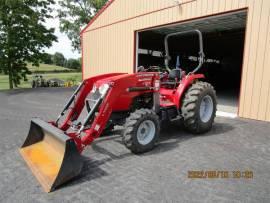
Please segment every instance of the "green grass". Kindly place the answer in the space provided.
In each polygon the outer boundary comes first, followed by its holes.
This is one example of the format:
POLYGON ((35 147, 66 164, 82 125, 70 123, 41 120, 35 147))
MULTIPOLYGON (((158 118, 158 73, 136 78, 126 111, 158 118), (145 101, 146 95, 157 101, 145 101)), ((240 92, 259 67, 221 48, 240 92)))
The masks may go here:
POLYGON ((33 66, 31 65, 33 64, 28 64, 28 66, 27 64, 28 68, 31 72, 42 71, 46 72, 51 71, 69 71, 71 70, 60 66, 52 65, 44 64, 40 64, 39 67, 33 66))
MULTIPOLYGON (((62 80, 65 81, 73 81, 80 82, 82 79, 82 73, 78 72, 71 72, 69 73, 64 71, 71 71, 71 70, 60 66, 44 64, 40 64, 40 66, 38 67, 32 66, 31 64, 27 64, 28 68, 33 74, 27 76, 28 80, 29 81, 22 81, 21 79, 21 83, 18 88, 30 88, 31 86, 31 82, 36 71, 37 72, 46 72, 38 75, 42 75, 45 79, 57 78, 62 80), (55 71, 57 71, 56 73, 52 73, 55 71), (61 71, 62 71, 64 72, 62 74, 61 71)), ((0 74, 0 90, 2 90, 9 89, 9 85, 8 76, 6 75, 0 74)))
MULTIPOLYGON (((44 79, 58 78, 59 79, 64 80, 62 81, 75 80, 76 82, 80 82, 82 79, 82 73, 50 73, 46 74, 41 74, 39 75, 43 75, 44 79)), ((0 73, 0 90, 4 90, 9 89, 9 85, 8 76, 6 75, 1 75, 0 73)), ((21 83, 18 88, 31 88, 31 82, 34 74, 30 75, 28 75, 28 81, 21 81, 21 83)))

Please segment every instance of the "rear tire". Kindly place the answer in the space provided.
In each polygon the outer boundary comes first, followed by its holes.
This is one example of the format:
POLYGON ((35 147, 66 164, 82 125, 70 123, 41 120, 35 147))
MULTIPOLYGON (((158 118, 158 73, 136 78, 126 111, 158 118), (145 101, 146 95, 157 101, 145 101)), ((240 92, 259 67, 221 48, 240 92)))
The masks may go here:
POLYGON ((136 154, 143 153, 152 150, 158 140, 160 131, 160 127, 159 118, 154 111, 147 109, 140 109, 130 114, 130 116, 126 119, 126 123, 124 124, 123 137, 123 142, 127 148, 136 154))
POLYGON ((183 100, 181 111, 184 119, 184 124, 185 128, 192 133, 197 134, 203 133, 209 131, 212 127, 215 118, 217 106, 216 93, 212 85, 206 82, 198 81, 191 86, 187 91, 183 100))

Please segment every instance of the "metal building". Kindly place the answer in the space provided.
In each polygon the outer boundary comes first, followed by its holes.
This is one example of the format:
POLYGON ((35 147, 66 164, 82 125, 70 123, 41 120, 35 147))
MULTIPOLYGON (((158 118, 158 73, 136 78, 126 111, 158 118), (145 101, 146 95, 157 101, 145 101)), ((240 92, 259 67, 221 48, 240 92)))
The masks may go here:
MULTIPOLYGON (((217 93, 220 99, 220 107, 225 111, 237 113, 241 117, 260 120, 270 121, 270 0, 110 0, 81 33, 83 61, 83 77, 86 78, 95 75, 110 72, 134 72, 139 65, 162 65, 163 38, 166 34, 183 30, 200 29, 205 37, 205 45, 207 60, 205 71, 209 76, 211 82, 217 85, 217 93)), ((175 38, 170 42, 172 51, 179 54, 183 59, 184 65, 191 61, 196 62, 195 52, 196 48, 192 39, 181 39, 175 38)))

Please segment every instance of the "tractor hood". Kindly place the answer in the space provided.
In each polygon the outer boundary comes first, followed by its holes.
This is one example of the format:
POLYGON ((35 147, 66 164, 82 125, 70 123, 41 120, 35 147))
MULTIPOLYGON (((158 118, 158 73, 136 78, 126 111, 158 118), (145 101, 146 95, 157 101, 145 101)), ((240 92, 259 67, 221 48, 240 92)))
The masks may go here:
POLYGON ((99 80, 94 83, 94 86, 98 88, 103 85, 106 84, 111 84, 116 82, 125 80, 125 82, 130 84, 131 85, 139 85, 148 86, 147 84, 150 80, 152 83, 153 77, 158 78, 159 78, 159 73, 153 72, 141 72, 139 73, 130 74, 126 73, 120 73, 117 75, 116 75, 99 80))
POLYGON ((108 84, 113 83, 119 80, 130 76, 129 74, 125 73, 119 73, 119 75, 114 76, 105 78, 98 81, 96 81, 94 85, 98 88, 104 84, 108 84))

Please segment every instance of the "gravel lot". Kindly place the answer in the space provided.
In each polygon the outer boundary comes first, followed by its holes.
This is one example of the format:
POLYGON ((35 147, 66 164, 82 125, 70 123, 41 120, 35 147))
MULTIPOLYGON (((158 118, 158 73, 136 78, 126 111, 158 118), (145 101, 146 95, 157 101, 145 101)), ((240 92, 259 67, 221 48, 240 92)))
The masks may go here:
POLYGON ((120 135, 117 131, 111 136, 99 139, 84 152, 85 162, 82 174, 75 180, 68 183, 53 193, 44 193, 41 187, 27 167, 19 154, 18 149, 23 142, 28 132, 31 117, 40 117, 46 120, 54 119, 57 115, 68 96, 72 94, 72 89, 30 89, 0 93, 0 202, 115 202, 253 202, 270 202, 270 123, 239 119, 232 120, 218 117, 212 131, 204 135, 198 136, 193 136, 180 129, 178 122, 163 128, 161 142, 153 151, 139 156, 131 154, 121 143, 120 135), (188 179, 188 171, 202 171, 217 170, 222 171, 242 171, 251 170, 254 175, 252 179, 239 178, 215 179, 188 179))

